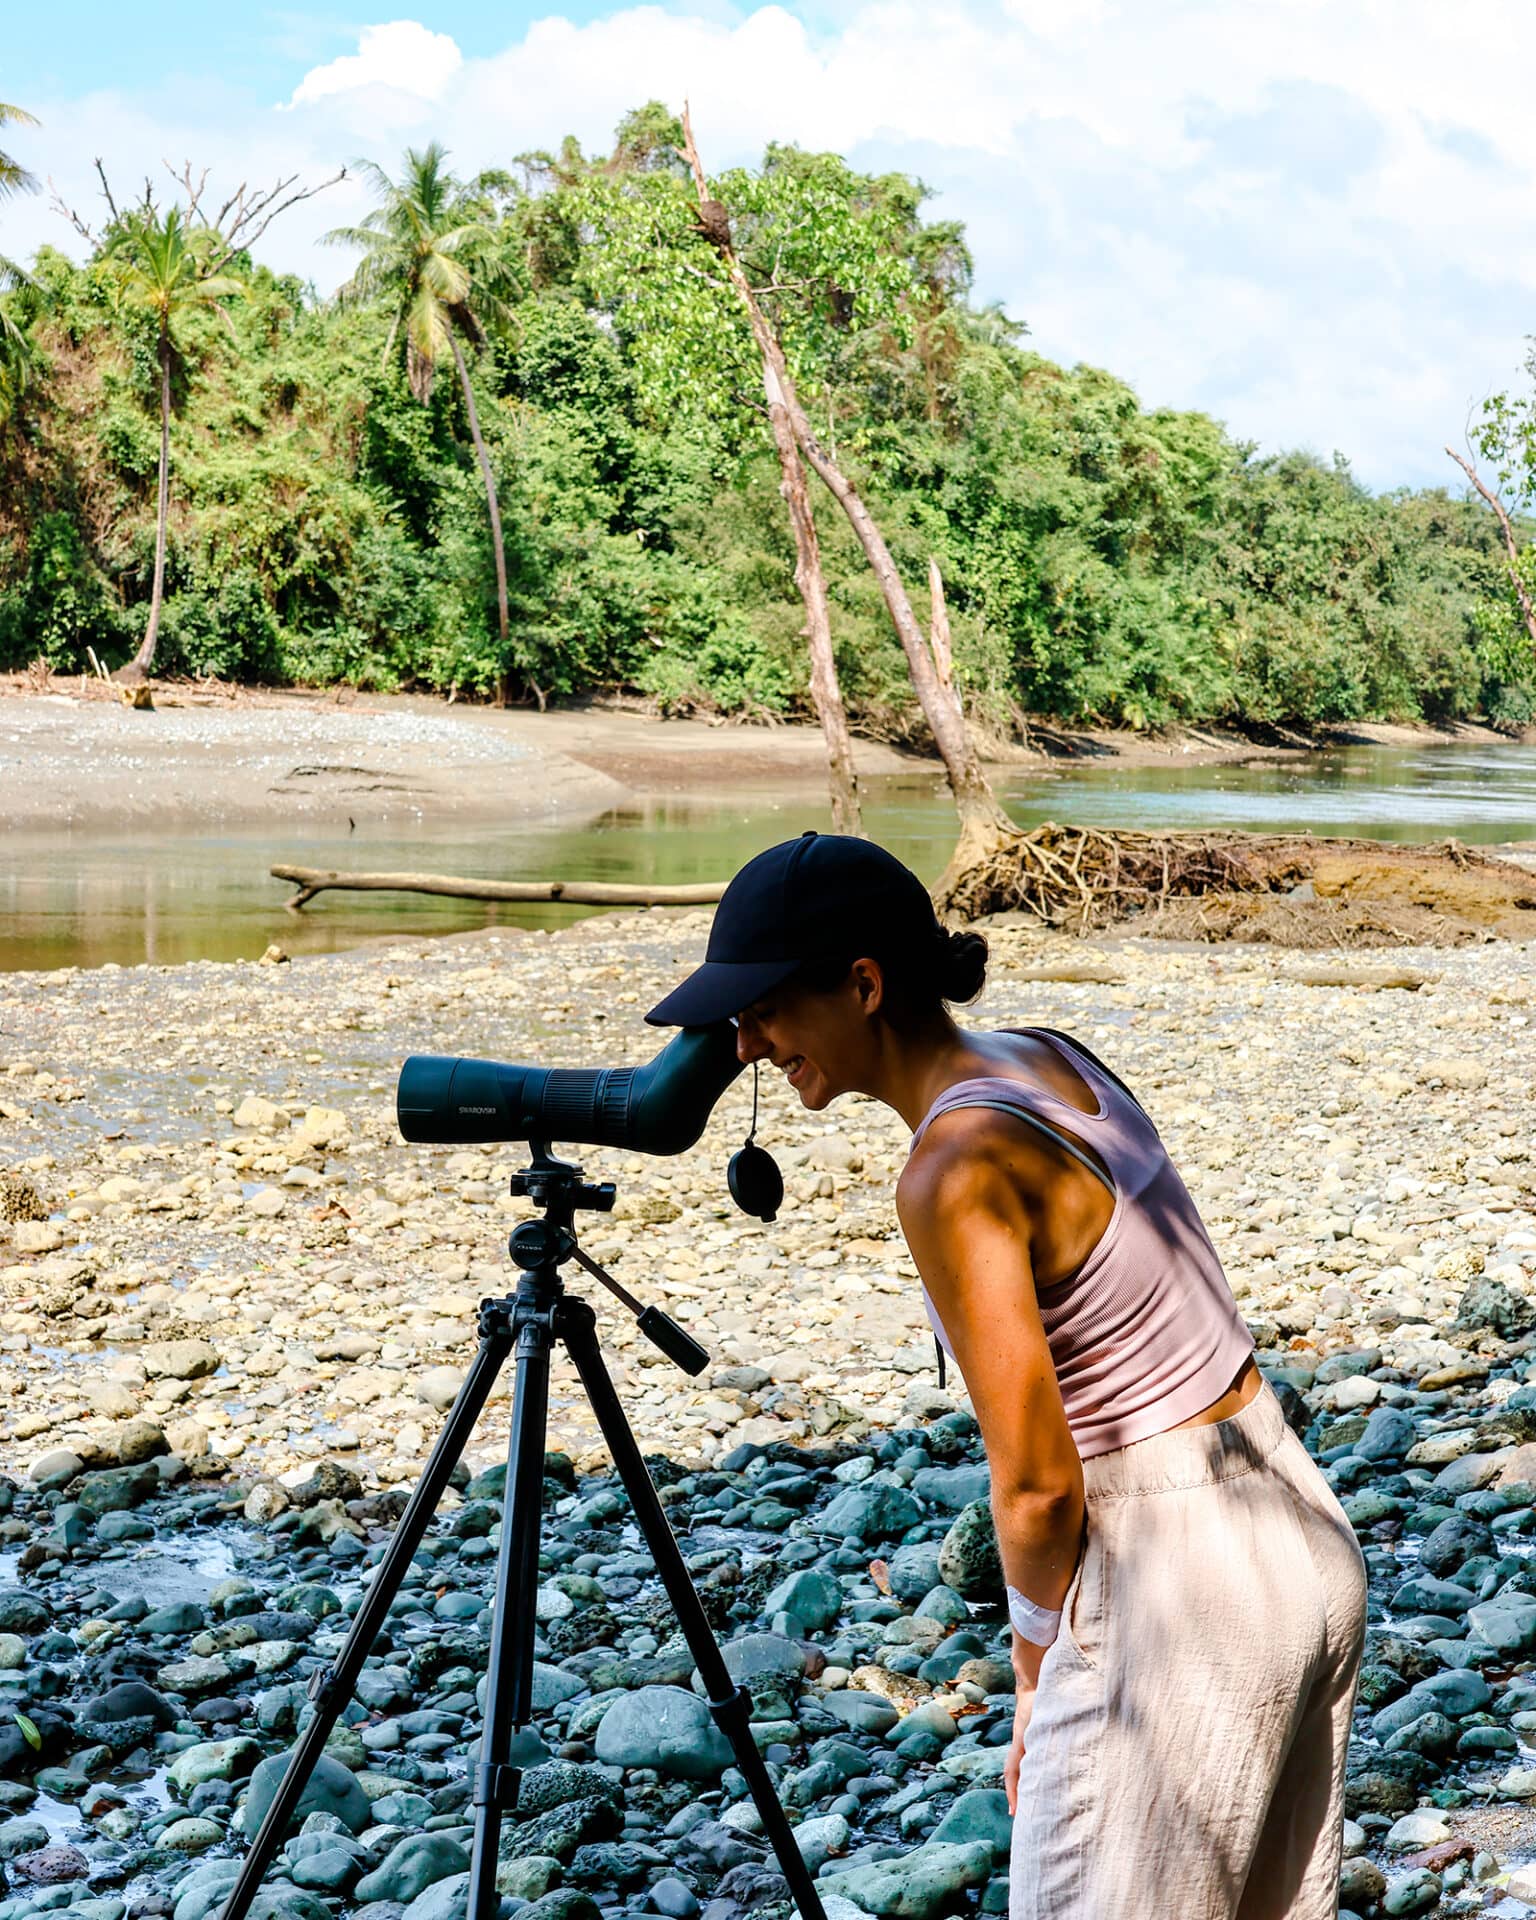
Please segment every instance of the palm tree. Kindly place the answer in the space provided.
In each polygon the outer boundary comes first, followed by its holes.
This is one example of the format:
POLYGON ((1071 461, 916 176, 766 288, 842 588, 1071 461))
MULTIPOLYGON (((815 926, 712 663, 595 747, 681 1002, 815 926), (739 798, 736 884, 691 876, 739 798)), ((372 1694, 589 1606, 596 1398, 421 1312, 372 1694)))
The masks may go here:
POLYGON ((183 352, 176 336, 177 322, 190 312, 244 294, 244 285, 234 277, 207 270, 210 244, 217 238, 209 229, 188 225, 181 207, 171 207, 163 216, 147 204, 122 217, 109 239, 103 254, 116 265, 118 294, 124 304, 152 314, 157 330, 157 358, 160 369, 161 435, 158 476, 156 543, 151 604, 146 634, 133 660, 118 673, 121 681, 140 681, 149 673, 155 651, 162 608, 168 520, 170 435, 173 366, 183 352))
POLYGON ((33 284, 23 270, 13 261, 0 254, 0 427, 11 418, 34 365, 34 347, 21 318, 14 310, 11 295, 32 290, 33 284))
POLYGON ((496 573, 501 660, 507 660, 509 625, 506 567, 497 491, 460 336, 478 348, 486 338, 476 306, 490 318, 501 311, 492 252, 495 234, 483 196, 446 171, 446 150, 435 140, 423 150, 407 149, 399 179, 393 180, 378 165, 365 159, 351 163, 373 186, 380 202, 360 226, 334 229, 324 237, 329 243, 360 249, 363 257, 338 297, 345 301, 382 297, 395 309, 383 356, 387 363, 403 333, 407 374, 412 393, 423 405, 429 399, 437 363, 449 353, 460 379, 468 422, 485 488, 496 573), (472 274, 479 272, 481 285, 472 288, 472 274))
MULTIPOLYGON (((0 151, 0 200, 20 192, 37 192, 39 184, 35 177, 7 153, 0 151)), ((0 127, 10 124, 25 125, 38 125, 34 117, 18 107, 0 102, 0 127)))

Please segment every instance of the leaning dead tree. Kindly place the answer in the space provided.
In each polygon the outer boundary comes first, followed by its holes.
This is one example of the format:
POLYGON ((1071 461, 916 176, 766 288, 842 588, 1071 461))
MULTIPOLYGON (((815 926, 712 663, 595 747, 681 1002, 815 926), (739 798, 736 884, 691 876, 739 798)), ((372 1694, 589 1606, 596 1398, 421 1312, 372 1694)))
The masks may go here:
POLYGON ((801 403, 778 338, 731 244, 728 217, 709 192, 686 103, 682 118, 686 154, 701 205, 701 227, 716 250, 747 315, 756 344, 776 384, 787 420, 804 457, 843 509, 878 582, 905 656, 913 687, 944 764, 960 818, 960 836, 949 865, 935 892, 941 906, 947 905, 953 886, 966 870, 1018 836, 1016 828, 994 797, 968 729, 958 695, 944 684, 928 640, 919 625, 884 537, 860 493, 816 434, 801 403))
POLYGON ((1502 498, 1482 480, 1474 463, 1448 445, 1445 450, 1450 458, 1462 469, 1474 489, 1494 513, 1499 525, 1506 554, 1506 569, 1515 593, 1525 627, 1532 642, 1536 647, 1536 603, 1522 573, 1520 562, 1520 551, 1511 516, 1502 498))
POLYGON ((780 491, 789 513, 796 546, 795 578, 806 613, 806 635, 811 666, 810 691, 823 733, 826 751, 833 827, 838 834, 863 835, 861 808, 850 733, 836 669, 824 572, 805 472, 776 371, 765 357, 763 368, 765 396, 781 470, 780 491))
MULTIPOLYGON (((805 634, 810 658, 810 692, 825 741, 834 831, 861 835, 862 819, 852 745, 835 662, 825 576, 803 460, 791 414, 781 359, 768 352, 757 329, 753 330, 761 354, 765 397, 781 473, 780 492, 789 513, 796 551, 795 579, 806 614, 805 634)), ((727 209, 709 193, 685 110, 683 123, 688 157, 699 201, 698 230, 715 249, 738 291, 745 288, 750 303, 754 298, 735 251, 727 209)))
POLYGON ((269 869, 271 876, 294 884, 299 889, 285 904, 291 910, 300 909, 319 893, 326 890, 399 891, 477 900, 522 903, 554 902, 590 906, 690 906, 715 904, 722 897, 726 882, 649 886, 569 881, 508 882, 408 872, 392 873, 346 872, 276 864, 269 869))

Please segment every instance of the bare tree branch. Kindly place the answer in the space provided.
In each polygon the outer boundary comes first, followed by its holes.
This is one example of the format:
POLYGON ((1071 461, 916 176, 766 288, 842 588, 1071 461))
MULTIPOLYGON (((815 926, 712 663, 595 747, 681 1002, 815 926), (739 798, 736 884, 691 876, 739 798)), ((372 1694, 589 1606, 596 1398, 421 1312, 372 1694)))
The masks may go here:
POLYGON ((276 218, 293 206, 309 199, 337 184, 347 177, 347 169, 343 165, 334 176, 313 186, 290 192, 298 178, 297 174, 281 179, 270 188, 254 194, 247 200, 243 183, 234 198, 234 211, 227 227, 222 228, 224 250, 218 256, 211 271, 222 265, 236 252, 250 249, 260 239, 276 218))
POLYGON ((669 270, 675 266, 704 284, 718 291, 725 291, 730 285, 729 281, 720 279, 685 261, 667 263, 669 270))
POLYGON ((1445 451, 1466 475, 1471 485, 1495 514, 1500 527, 1507 558, 1507 570, 1519 604, 1523 620, 1532 642, 1536 645, 1536 602, 1525 582, 1520 567, 1520 552, 1511 517, 1501 497, 1484 483, 1472 461, 1447 445, 1445 451))
POLYGON ((930 598, 931 602, 930 645, 940 683, 950 695, 954 696, 952 636, 941 570, 937 559, 931 555, 929 565, 930 598))
POLYGON ((90 246, 95 247, 96 237, 77 212, 65 202, 50 174, 47 182, 50 193, 50 207, 56 214, 65 219, 90 246))
POLYGON ((192 165, 189 159, 184 162, 182 171, 178 176, 167 161, 163 161, 167 171, 182 187, 186 195, 186 221, 189 226, 196 220, 202 197, 207 185, 209 169, 204 167, 195 185, 192 178, 192 165))
POLYGON ((109 209, 110 218, 115 222, 120 216, 106 176, 102 159, 98 155, 94 161, 94 166, 101 183, 101 190, 109 209))
MULTIPOLYGON (((48 181, 51 209, 67 221, 81 237, 93 248, 98 244, 98 236, 80 214, 63 199, 50 174, 48 181)), ((108 207, 110 220, 114 222, 119 218, 119 211, 109 185, 101 158, 97 157, 93 163, 101 185, 101 191, 108 207)))

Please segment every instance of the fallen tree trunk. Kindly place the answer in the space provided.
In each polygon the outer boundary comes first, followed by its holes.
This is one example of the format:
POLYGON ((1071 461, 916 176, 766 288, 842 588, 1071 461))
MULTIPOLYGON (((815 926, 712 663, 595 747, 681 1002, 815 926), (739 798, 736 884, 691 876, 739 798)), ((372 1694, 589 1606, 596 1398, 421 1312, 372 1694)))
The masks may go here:
POLYGON ((285 905, 296 911, 324 890, 401 891, 486 901, 531 903, 550 902, 588 906, 697 906, 718 903, 724 892, 726 882, 649 886, 614 883, 567 881, 508 882, 417 873, 367 873, 324 870, 288 865, 273 865, 269 870, 272 877, 295 884, 299 890, 285 905))

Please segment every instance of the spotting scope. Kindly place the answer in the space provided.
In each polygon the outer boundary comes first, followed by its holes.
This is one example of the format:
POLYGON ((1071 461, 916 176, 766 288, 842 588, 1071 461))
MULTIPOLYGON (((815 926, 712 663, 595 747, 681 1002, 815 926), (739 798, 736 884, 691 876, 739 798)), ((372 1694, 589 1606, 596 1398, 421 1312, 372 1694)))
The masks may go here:
POLYGON ((402 1065, 397 1092, 397 1120, 404 1139, 415 1143, 462 1144, 501 1141, 587 1143, 663 1155, 680 1154, 698 1140, 718 1098, 743 1069, 736 1055, 736 1029, 724 1021, 706 1027, 684 1028, 648 1062, 641 1066, 588 1069, 543 1068, 462 1057, 412 1056, 402 1065))

